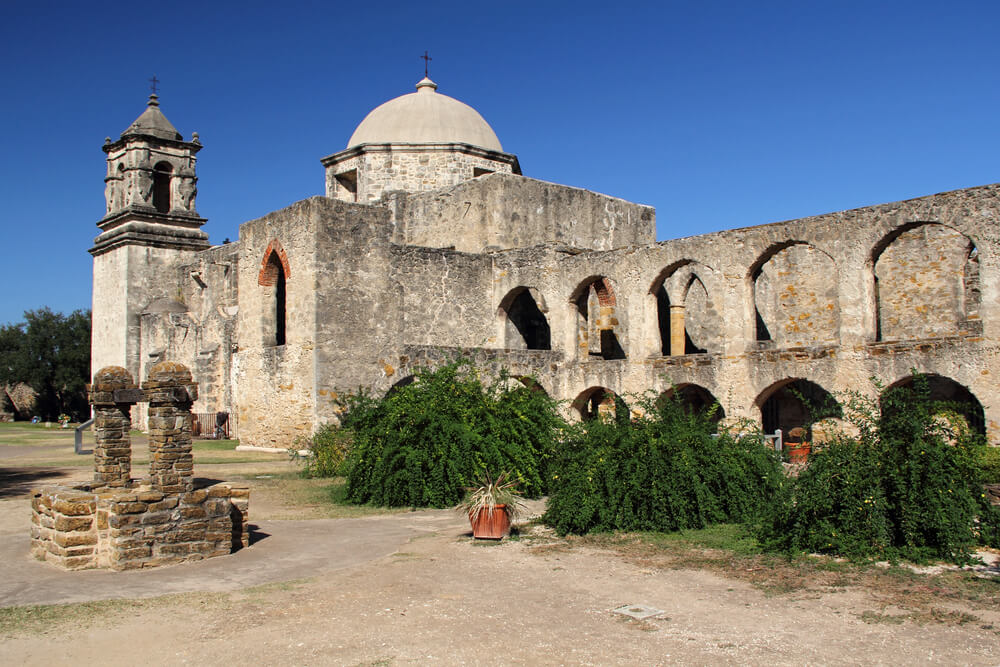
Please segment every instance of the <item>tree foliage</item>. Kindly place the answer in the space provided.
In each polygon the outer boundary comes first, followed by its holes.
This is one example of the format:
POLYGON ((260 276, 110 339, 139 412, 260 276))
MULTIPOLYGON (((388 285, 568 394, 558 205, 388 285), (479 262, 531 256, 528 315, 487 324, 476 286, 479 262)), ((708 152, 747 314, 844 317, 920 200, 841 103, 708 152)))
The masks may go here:
POLYGON ((495 380, 485 385, 479 372, 466 361, 457 361, 434 370, 419 370, 413 383, 395 389, 379 400, 365 395, 350 397, 342 424, 351 432, 352 443, 348 459, 348 501, 388 506, 441 507, 453 506, 461 500, 466 488, 488 473, 494 476, 506 471, 517 481, 520 494, 534 498, 546 491, 545 472, 563 422, 558 415, 556 402, 540 391, 530 389, 502 372, 495 380))
POLYGON ((89 413, 85 390, 90 371, 91 327, 90 311, 77 310, 68 315, 54 312, 48 308, 24 312, 24 321, 0 326, 0 384, 26 383, 37 393, 36 410, 45 420, 55 420, 59 414, 68 414, 78 419, 89 413))

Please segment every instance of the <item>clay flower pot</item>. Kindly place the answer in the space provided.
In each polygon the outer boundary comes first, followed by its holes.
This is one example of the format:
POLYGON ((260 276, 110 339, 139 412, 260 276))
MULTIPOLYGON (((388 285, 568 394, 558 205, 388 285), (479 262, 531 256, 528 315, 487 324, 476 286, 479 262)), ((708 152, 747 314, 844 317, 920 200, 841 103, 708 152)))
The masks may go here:
POLYGON ((488 539, 501 540, 509 534, 511 526, 511 521, 505 504, 494 505, 493 511, 482 509, 476 514, 470 511, 469 516, 474 538, 479 539, 488 539))
POLYGON ((789 463, 796 464, 803 464, 807 462, 811 449, 811 444, 808 442, 802 442, 800 443, 788 443, 787 445, 789 457, 789 463))

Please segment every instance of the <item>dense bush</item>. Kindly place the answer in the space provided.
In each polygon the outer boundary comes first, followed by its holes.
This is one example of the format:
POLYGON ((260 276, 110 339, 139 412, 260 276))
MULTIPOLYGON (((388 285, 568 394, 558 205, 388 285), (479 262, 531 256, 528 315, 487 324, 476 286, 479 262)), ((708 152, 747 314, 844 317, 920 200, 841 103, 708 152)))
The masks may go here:
POLYGON ((534 498, 546 491, 545 471, 563 421, 558 417, 557 404, 542 392, 525 387, 502 372, 496 380, 484 386, 479 373, 467 362, 460 360, 435 370, 418 371, 415 382, 395 389, 379 400, 362 394, 349 399, 343 423, 354 439, 348 457, 348 501, 389 506, 449 507, 461 501, 465 489, 488 472, 494 475, 506 470, 517 481, 520 494, 534 498))
POLYGON ((847 403, 848 417, 860 429, 857 438, 841 437, 814 452, 807 467, 793 483, 789 494, 778 499, 769 520, 762 525, 761 540, 767 548, 791 551, 828 552, 855 558, 905 558, 918 561, 933 557, 959 562, 966 561, 978 537, 995 540, 997 512, 986 504, 978 460, 986 443, 967 428, 954 428, 941 416, 948 406, 931 400, 926 380, 917 376, 912 388, 902 387, 886 391, 879 403, 854 395, 847 403))
MULTIPOLYGON (((301 475, 308 478, 331 477, 345 475, 347 468, 347 455, 350 449, 351 439, 350 432, 331 424, 323 424, 306 444, 307 454, 303 457, 304 464, 301 475)), ((294 456, 298 458, 297 449, 294 456)))
POLYGON ((709 414, 692 413, 678 399, 655 402, 649 398, 640 402, 643 415, 630 418, 627 408, 619 401, 614 419, 596 419, 572 427, 552 467, 552 488, 545 520, 560 533, 586 533, 592 531, 629 530, 671 531, 698 528, 717 523, 750 521, 759 515, 770 498, 779 493, 784 477, 775 452, 765 447, 758 434, 742 437, 724 432, 713 438, 716 425, 709 414))

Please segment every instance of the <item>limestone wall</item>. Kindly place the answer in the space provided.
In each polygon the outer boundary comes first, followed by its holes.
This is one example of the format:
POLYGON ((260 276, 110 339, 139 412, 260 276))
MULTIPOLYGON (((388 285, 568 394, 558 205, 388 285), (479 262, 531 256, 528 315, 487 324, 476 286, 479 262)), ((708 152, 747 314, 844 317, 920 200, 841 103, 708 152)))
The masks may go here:
POLYGON ((452 247, 465 252, 480 252, 486 249, 523 248, 546 243, 561 244, 579 249, 605 250, 655 241, 655 213, 652 208, 584 190, 544 182, 515 175, 498 173, 472 180, 453 187, 420 194, 398 194, 388 198, 387 204, 393 212, 397 243, 433 247, 452 247))
POLYGON ((323 160, 326 167, 326 193, 328 197, 350 202, 373 203, 392 191, 421 192, 455 185, 472 179, 482 173, 521 173, 515 156, 459 144, 425 145, 384 144, 363 146, 340 153, 323 160))
MULTIPOLYGON (((906 378, 912 370, 944 376, 968 388, 986 409, 987 429, 995 441, 1000 435, 1000 405, 994 379, 999 372, 997 336, 1000 311, 997 258, 1000 247, 993 231, 1000 220, 999 186, 993 185, 856 210, 601 253, 571 253, 552 247, 492 253, 492 291, 480 294, 481 276, 452 268, 475 262, 454 251, 437 260, 438 270, 420 275, 432 284, 424 303, 407 300, 407 322, 413 313, 447 312, 465 282, 472 297, 461 299, 466 330, 454 334, 455 325, 444 318, 428 330, 407 329, 409 347, 392 365, 405 367, 420 346, 504 347, 506 320, 495 308, 513 291, 530 287, 550 325, 553 351, 561 355, 536 367, 543 388, 555 397, 571 401, 595 386, 623 394, 667 390, 672 384, 701 386, 720 401, 728 416, 760 419, 760 406, 777 387, 802 377, 833 393, 848 390, 875 391, 868 379, 874 376, 889 384, 906 378), (606 359, 581 353, 578 291, 596 278, 604 278, 614 289, 626 359, 606 359), (671 291, 670 304, 684 307, 684 327, 704 353, 665 355, 657 290, 671 291), (475 342, 484 317, 493 322, 493 334, 483 345, 475 342), (758 311, 770 336, 758 327, 758 311), (880 332, 879 318, 893 326, 880 332)), ((491 353, 491 363, 521 363, 522 350, 491 353)))

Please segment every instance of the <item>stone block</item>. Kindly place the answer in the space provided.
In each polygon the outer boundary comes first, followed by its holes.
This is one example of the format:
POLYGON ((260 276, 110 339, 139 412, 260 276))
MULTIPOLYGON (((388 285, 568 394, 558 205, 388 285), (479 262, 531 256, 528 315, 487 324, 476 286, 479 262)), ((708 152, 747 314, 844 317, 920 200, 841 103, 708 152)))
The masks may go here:
POLYGON ((55 530, 65 532, 90 530, 93 525, 93 516, 75 517, 71 517, 56 515, 54 522, 54 526, 55 530))
POLYGON ((163 511, 161 512, 147 513, 142 515, 141 522, 142 525, 154 525, 170 523, 172 517, 170 511, 163 511))
POLYGON ((144 489, 136 492, 137 499, 141 502, 151 503, 163 500, 164 494, 160 491, 149 489, 144 489))
POLYGON ((202 503, 209 495, 207 489, 197 489, 184 494, 181 498, 181 503, 185 505, 194 505, 202 503))
POLYGON ((138 514, 146 512, 149 506, 145 503, 139 502, 123 502, 119 501, 113 503, 111 508, 114 513, 121 514, 138 514))
POLYGON ((179 500, 177 497, 168 497, 161 501, 149 504, 149 510, 153 512, 177 508, 179 500))
POLYGON ((79 499, 72 498, 72 497, 64 499, 58 498, 52 504, 53 509, 67 516, 85 516, 93 514, 96 508, 96 502, 93 497, 87 496, 79 499))
POLYGON ((98 541, 96 533, 92 531, 88 532, 72 532, 68 533, 62 532, 57 532, 53 534, 53 540, 57 545, 65 548, 96 545, 98 541))
POLYGON ((179 516, 184 519, 205 518, 207 515, 205 508, 199 505, 194 506, 184 507, 179 508, 179 516))

